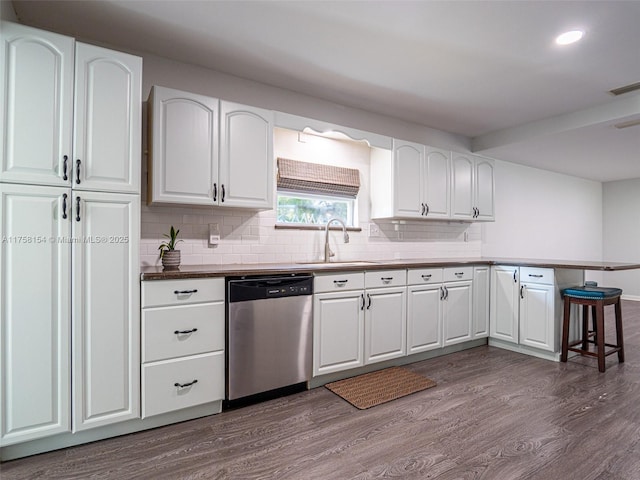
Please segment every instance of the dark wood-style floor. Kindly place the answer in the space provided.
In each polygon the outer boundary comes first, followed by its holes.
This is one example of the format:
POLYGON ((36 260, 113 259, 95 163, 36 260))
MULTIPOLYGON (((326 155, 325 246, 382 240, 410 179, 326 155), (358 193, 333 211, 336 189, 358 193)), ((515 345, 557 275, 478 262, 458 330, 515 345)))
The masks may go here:
MULTIPOLYGON (((361 412, 323 387, 206 418, 0 464, 1 480, 32 478, 61 479, 324 479, 414 478, 449 479, 551 479, 640 480, 640 301, 623 303, 627 363, 618 364, 616 355, 607 357, 607 371, 599 374, 595 358, 576 358, 565 365, 485 346, 413 364, 408 367, 437 381, 437 387, 361 412)), ((607 331, 614 331, 608 314, 607 331)))

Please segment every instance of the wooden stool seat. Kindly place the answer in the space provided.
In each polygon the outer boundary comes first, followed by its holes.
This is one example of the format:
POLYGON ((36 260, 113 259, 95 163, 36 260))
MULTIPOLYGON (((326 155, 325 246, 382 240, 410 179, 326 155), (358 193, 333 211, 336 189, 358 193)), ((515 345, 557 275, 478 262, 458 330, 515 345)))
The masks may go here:
POLYGON ((566 289, 562 292, 564 299, 564 317, 563 324, 561 362, 566 362, 569 350, 584 355, 598 357, 598 368, 600 372, 605 372, 605 357, 617 352, 619 363, 624 362, 624 347, 620 298, 622 293, 622 289, 587 286, 583 287, 574 287, 566 289), (580 340, 569 343, 570 311, 571 304, 583 305, 582 336, 580 340), (615 305, 616 333, 616 344, 605 343, 604 320, 604 308, 608 305, 615 305), (589 306, 591 306, 592 314, 593 330, 588 330, 589 306), (589 344, 593 344, 597 347, 595 352, 589 350, 589 344), (609 347, 608 351, 605 347, 609 347))

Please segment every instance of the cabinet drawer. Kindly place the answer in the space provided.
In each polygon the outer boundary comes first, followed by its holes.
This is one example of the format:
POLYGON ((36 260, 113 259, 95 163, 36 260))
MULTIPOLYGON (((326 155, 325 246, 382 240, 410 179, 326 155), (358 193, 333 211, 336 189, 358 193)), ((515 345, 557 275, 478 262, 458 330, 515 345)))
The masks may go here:
POLYGON ((392 286, 405 286, 406 284, 407 275, 406 270, 392 270, 370 271, 365 273, 365 288, 391 287, 392 286))
POLYGON ((142 414, 143 418, 163 413, 224 399, 224 373, 225 363, 224 352, 215 352, 201 355, 143 365, 142 372, 142 414), (190 386, 182 387, 176 385, 176 383, 184 385, 196 381, 190 386))
POLYGON ((225 284, 223 278, 201 278, 199 279, 159 280, 142 282, 142 308, 146 307, 187 304, 220 301, 224 301, 225 297, 225 284))
POLYGON ((212 304, 203 304, 167 307, 146 309, 142 311, 142 363, 221 350, 225 349, 225 308, 224 301, 212 304))
POLYGON ((364 289, 364 272, 359 273, 329 274, 316 275, 314 279, 314 293, 330 292, 335 291, 360 289, 364 289))
POLYGON ((436 268, 434 269, 412 269, 408 270, 407 275, 407 285, 414 285, 440 283, 443 281, 443 268, 436 268))
POLYGON ((554 270, 550 268, 526 267, 520 267, 520 283, 529 283, 554 284, 554 270))
POLYGON ((473 267, 449 267, 444 269, 443 276, 444 282, 460 281, 465 280, 473 280, 473 267))

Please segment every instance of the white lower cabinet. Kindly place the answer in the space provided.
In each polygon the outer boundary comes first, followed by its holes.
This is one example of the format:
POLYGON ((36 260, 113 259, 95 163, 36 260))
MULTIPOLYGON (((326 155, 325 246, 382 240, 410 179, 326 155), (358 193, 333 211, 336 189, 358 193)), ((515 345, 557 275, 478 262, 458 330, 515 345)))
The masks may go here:
POLYGON ((443 337, 442 332, 442 299, 443 295, 442 284, 442 268, 438 269, 413 269, 408 271, 407 304, 407 354, 412 354, 442 348, 443 337))
POLYGON ((373 363, 405 356, 406 350, 406 271, 401 269, 396 271, 383 271, 365 272, 365 298, 366 302, 365 319, 365 364, 373 363))
POLYGON ((473 338, 477 338, 488 337, 489 333, 490 319, 490 268, 487 264, 483 266, 475 266, 473 272, 473 323, 472 334, 473 338))
MULTIPOLYGON (((578 270, 508 266, 492 266, 491 271, 490 338, 497 341, 496 346, 509 345, 531 348, 545 352, 559 352, 559 331, 563 305, 560 292, 566 287, 579 284, 583 281, 583 272, 578 270)), ((570 336, 575 337, 573 329, 570 336)))
POLYGON ((73 238, 79 240, 72 245, 73 268, 72 289, 74 293, 72 306, 73 330, 72 363, 73 405, 73 431, 79 431, 140 417, 140 317, 139 246, 140 202, 139 195, 88 192, 74 192, 73 238))
POLYGON ((159 280, 142 282, 142 414, 143 418, 207 403, 223 401, 225 391, 225 286, 223 277, 202 279, 159 280))
POLYGON ((313 335, 313 374, 316 376, 362 366, 364 362, 364 310, 365 306, 364 287, 364 272, 357 273, 341 273, 322 275, 316 275, 314 279, 314 303, 313 314, 314 318, 313 335))
POLYGON ((71 245, 54 240, 70 237, 71 231, 69 217, 63 218, 63 195, 69 196, 70 190, 51 187, 0 184, 0 374, 0 445, 4 446, 70 431, 71 403, 70 335, 71 331, 71 245))
POLYGON ((393 358, 404 356, 406 351, 406 270, 401 270, 354 273, 316 275, 314 283, 314 376, 345 370, 393 358))
POLYGON ((445 293, 442 312, 443 316, 443 334, 444 336, 443 345, 446 346, 472 340, 472 280, 462 282, 453 282, 444 284, 445 293))
POLYGON ((3 307, 1 311, 2 378, 0 394, 2 400, 1 441, 3 446, 50 436, 54 434, 101 426, 139 417, 139 225, 140 205, 138 196, 97 192, 73 192, 67 188, 9 184, 0 184, 1 216, 0 288, 3 307))

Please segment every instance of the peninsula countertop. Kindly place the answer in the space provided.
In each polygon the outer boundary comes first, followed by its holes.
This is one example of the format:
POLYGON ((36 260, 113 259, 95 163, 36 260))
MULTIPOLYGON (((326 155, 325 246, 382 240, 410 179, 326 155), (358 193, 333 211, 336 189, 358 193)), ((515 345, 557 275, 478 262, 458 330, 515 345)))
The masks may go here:
POLYGON ((141 268, 141 277, 143 281, 155 280, 218 277, 299 273, 316 273, 346 271, 355 271, 414 268, 436 268, 452 266, 485 265, 502 265, 525 266, 548 268, 605 271, 614 271, 636 269, 640 269, 640 263, 609 262, 597 261, 570 261, 554 259, 534 259, 479 257, 472 258, 406 259, 364 261, 360 260, 328 262, 272 263, 231 264, 223 265, 183 265, 177 270, 165 270, 160 266, 145 266, 141 268))

